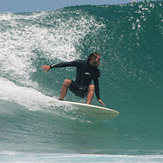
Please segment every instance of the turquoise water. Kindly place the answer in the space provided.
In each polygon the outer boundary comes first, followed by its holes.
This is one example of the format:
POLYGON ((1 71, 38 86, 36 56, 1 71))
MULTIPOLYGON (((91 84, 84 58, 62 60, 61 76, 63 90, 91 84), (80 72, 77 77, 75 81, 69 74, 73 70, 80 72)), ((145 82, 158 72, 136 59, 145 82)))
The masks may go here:
MULTIPOLYGON (((163 141, 162 137, 163 133, 162 127, 163 121, 163 99, 162 57, 163 49, 163 1, 158 1, 154 2, 150 1, 130 4, 117 5, 89 6, 91 5, 69 7, 53 11, 45 11, 29 13, 1 13, 0 16, 0 125, 0 162, 13 162, 17 161, 38 162, 106 162, 163 162, 163 141), (41 66, 45 64, 51 64, 79 59, 86 59, 89 54, 94 51, 100 52, 102 61, 99 67, 101 73, 100 80, 100 90, 101 98, 107 107, 114 109, 120 112, 120 116, 112 120, 108 120, 100 121, 75 113, 71 107, 65 107, 57 100, 60 93, 60 89, 65 78, 71 79, 75 80, 75 68, 69 68, 53 69, 46 73, 41 70, 41 66), (49 101, 54 101, 54 103, 49 103, 49 101)), ((87 99, 81 99, 68 92, 65 100, 84 102, 87 99)), ((95 97, 91 104, 99 105, 95 97)))

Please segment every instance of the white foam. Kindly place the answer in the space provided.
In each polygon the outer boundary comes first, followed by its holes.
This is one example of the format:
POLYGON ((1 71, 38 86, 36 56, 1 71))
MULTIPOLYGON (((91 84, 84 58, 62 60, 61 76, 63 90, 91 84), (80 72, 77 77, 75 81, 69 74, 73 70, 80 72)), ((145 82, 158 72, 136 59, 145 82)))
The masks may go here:
POLYGON ((50 97, 43 94, 37 90, 33 88, 31 88, 19 86, 12 82, 4 78, 0 78, 0 100, 4 100, 8 102, 13 102, 18 104, 22 106, 31 111, 38 111, 51 113, 57 115, 73 120, 77 120, 81 122, 83 122, 92 123, 89 121, 82 118, 84 117, 79 116, 71 111, 74 109, 73 107, 58 100, 58 98, 54 97, 50 97), (67 112, 71 113, 72 114, 67 114, 67 112))
POLYGON ((100 154, 75 154, 73 153, 69 154, 64 153, 60 154, 54 153, 40 153, 42 154, 36 153, 27 153, 11 151, 2 151, 0 154, 2 158, 2 160, 7 160, 7 162, 48 162, 90 162, 112 162, 117 163, 121 162, 125 163, 128 162, 132 162, 143 163, 148 162, 152 163, 157 162, 162 162, 163 158, 163 155, 118 155, 100 154))
POLYGON ((32 88, 24 87, 19 86, 8 80, 3 78, 0 78, 0 99, 12 102, 18 103, 18 104, 23 106, 30 110, 39 110, 43 107, 41 106, 48 106, 48 102, 50 101, 54 101, 53 106, 54 104, 58 105, 59 103, 59 101, 55 98, 57 97, 51 97, 47 96, 36 90, 32 88))
MULTIPOLYGON (((26 14, 20 14, 6 13, 0 14, 0 24, 2 24, 0 28, 1 29, 0 38, 0 70, 3 76, 7 76, 7 78, 11 80, 16 81, 27 86, 32 86, 36 89, 38 87, 37 83, 31 80, 31 74, 37 70, 35 64, 41 59, 49 60, 49 64, 53 63, 55 59, 59 61, 68 61, 72 60, 79 59, 81 52, 75 48, 80 45, 80 40, 84 38, 91 30, 91 27, 96 27, 96 31, 104 25, 97 22, 94 17, 87 15, 87 13, 80 11, 76 11, 79 15, 78 19, 75 19, 62 16, 63 12, 61 9, 61 11, 47 12, 42 12, 26 14), (50 18, 53 14, 54 19, 50 18)), ((68 10, 65 14, 69 14, 68 10)))

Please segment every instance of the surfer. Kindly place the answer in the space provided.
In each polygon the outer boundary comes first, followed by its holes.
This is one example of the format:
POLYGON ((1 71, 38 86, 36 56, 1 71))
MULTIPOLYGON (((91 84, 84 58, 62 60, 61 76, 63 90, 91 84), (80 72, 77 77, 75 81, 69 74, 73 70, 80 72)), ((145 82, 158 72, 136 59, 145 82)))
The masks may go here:
POLYGON ((94 95, 94 91, 95 92, 98 102, 99 102, 104 106, 105 106, 103 102, 100 98, 99 87, 99 82, 100 72, 98 68, 97 68, 99 65, 101 61, 100 60, 100 54, 96 52, 92 52, 88 57, 87 60, 78 60, 69 62, 59 63, 51 65, 43 65, 42 68, 45 72, 49 71, 52 68, 71 67, 76 67, 77 69, 76 76, 76 80, 74 81, 69 79, 65 79, 61 89, 61 93, 59 99, 59 100, 63 100, 67 93, 68 87, 71 91, 71 92, 75 94, 75 95, 83 98, 87 96, 87 104, 90 104, 94 95), (94 85, 92 84, 91 83, 92 79, 94 81, 94 85))

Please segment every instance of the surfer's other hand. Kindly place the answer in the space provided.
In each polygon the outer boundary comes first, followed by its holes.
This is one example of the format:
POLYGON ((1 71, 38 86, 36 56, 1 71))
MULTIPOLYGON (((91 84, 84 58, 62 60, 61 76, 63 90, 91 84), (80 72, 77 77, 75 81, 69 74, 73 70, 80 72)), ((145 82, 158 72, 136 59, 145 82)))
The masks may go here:
POLYGON ((101 99, 98 99, 98 102, 102 104, 104 107, 105 105, 101 99))

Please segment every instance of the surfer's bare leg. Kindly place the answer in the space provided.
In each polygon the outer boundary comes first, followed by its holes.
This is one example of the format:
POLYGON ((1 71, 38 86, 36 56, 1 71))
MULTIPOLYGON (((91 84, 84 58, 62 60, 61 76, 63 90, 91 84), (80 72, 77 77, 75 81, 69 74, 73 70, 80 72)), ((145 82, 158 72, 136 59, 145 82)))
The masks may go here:
POLYGON ((95 90, 95 86, 93 85, 89 85, 87 99, 87 104, 90 104, 94 95, 95 90))
POLYGON ((70 86, 72 81, 69 79, 65 79, 64 83, 63 84, 61 89, 61 93, 59 99, 59 100, 63 100, 67 93, 67 90, 70 86))

